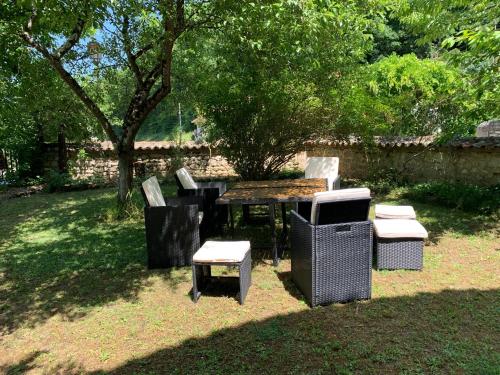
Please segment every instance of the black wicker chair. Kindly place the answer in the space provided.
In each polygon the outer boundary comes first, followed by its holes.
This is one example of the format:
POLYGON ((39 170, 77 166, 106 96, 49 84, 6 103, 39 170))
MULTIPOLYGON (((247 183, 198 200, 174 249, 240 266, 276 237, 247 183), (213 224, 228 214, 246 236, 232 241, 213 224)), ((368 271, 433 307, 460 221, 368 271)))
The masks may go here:
POLYGON ((196 197, 170 198, 165 202, 156 177, 151 177, 142 184, 141 190, 145 203, 144 211, 148 260, 149 269, 191 265, 193 255, 200 247, 200 234, 199 225, 201 216, 198 209, 198 201, 196 197))
POLYGON ((200 198, 199 203, 199 208, 204 214, 204 224, 202 228, 202 237, 206 238, 211 235, 221 233, 224 225, 228 223, 228 205, 218 205, 214 202, 226 191, 226 183, 222 181, 212 182, 195 182, 185 168, 180 168, 174 175, 178 189, 177 192, 178 197, 184 197, 188 196, 200 198), (184 181, 182 176, 189 180, 187 184, 185 180, 184 181))
POLYGON ((291 211, 291 257, 292 279, 305 296, 311 306, 324 305, 336 302, 346 302, 354 300, 367 299, 371 298, 372 242, 372 223, 368 219, 368 215, 371 198, 369 189, 345 189, 315 194, 312 205, 299 204, 297 212, 291 211))

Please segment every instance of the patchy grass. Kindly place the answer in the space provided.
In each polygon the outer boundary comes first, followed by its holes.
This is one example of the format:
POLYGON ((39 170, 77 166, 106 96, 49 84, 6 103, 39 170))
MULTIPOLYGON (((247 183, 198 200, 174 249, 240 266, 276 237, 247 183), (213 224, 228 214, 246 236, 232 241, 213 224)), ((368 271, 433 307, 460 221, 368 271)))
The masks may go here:
MULTIPOLYGON (((253 283, 244 306, 239 305, 230 290, 205 296, 195 305, 190 301, 191 268, 148 271, 146 267, 145 238, 140 209, 124 223, 113 220, 114 190, 102 190, 54 194, 40 194, 1 202, 0 233, 0 373, 98 373, 162 374, 277 373, 302 374, 396 373, 400 374, 443 373, 497 374, 500 367, 499 341, 500 335, 500 239, 498 217, 466 213, 401 198, 403 193, 399 188, 377 197, 376 202, 412 204, 431 235, 425 246, 424 271, 373 271, 373 300, 309 309, 290 279, 290 262, 286 259, 276 268, 271 266, 269 250, 264 248, 270 230, 265 226, 239 226, 236 236, 252 239, 254 264, 252 272, 253 283)), ((166 194, 173 194, 173 187, 166 186, 166 194)))

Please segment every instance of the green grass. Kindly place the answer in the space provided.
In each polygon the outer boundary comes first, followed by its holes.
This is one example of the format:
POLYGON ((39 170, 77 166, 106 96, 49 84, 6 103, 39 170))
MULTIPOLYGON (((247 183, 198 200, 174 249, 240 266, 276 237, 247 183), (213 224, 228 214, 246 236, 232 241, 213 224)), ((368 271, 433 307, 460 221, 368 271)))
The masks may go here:
MULTIPOLYGON (((266 226, 242 226, 238 212, 236 236, 252 240, 253 283, 244 306, 240 306, 230 291, 222 290, 202 297, 197 305, 190 301, 191 273, 190 267, 150 271, 146 269, 145 235, 139 195, 134 197, 137 207, 127 221, 119 222, 114 219, 115 190, 111 189, 35 195, 0 202, 0 374, 40 373, 221 374, 227 373, 346 374, 354 373, 435 374, 448 373, 499 374, 500 300, 500 241, 498 217, 470 213, 406 199, 401 188, 376 197, 376 201, 391 204, 412 204, 430 235, 425 247, 424 271, 420 272, 402 271, 373 271, 373 299, 367 301, 310 309, 290 279, 290 261, 286 258, 276 269, 271 265, 269 249, 265 248, 270 229, 266 226)), ((168 195, 174 194, 174 188, 168 184, 163 191, 168 195)))

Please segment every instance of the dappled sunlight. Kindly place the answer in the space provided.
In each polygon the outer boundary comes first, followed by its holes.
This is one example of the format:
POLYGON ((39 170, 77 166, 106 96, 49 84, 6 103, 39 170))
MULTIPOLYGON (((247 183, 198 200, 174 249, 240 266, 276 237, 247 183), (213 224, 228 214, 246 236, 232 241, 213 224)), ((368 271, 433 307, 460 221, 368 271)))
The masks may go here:
MULTIPOLYGON (((272 267, 268 247, 269 229, 265 215, 259 224, 244 225, 237 210, 235 237, 252 240, 252 284, 244 305, 239 305, 236 297, 237 285, 232 281, 214 283, 195 305, 191 299, 191 267, 147 270, 143 218, 135 217, 120 223, 104 219, 106 209, 114 203, 114 196, 109 190, 51 195, 53 203, 36 210, 47 197, 35 196, 22 200, 23 209, 34 213, 12 229, 0 247, 0 372, 91 373, 216 373, 221 371, 251 373, 311 373, 356 372, 365 369, 396 373, 418 369, 422 372, 487 372, 499 363, 495 351, 497 334, 490 327, 500 299, 498 272, 499 257, 497 232, 479 230, 487 220, 472 222, 463 213, 429 205, 414 204, 417 214, 429 231, 440 235, 427 243, 424 249, 424 267, 422 271, 373 271, 372 300, 310 309, 291 278, 291 265, 287 253, 277 268, 272 267), (64 204, 70 198, 71 210, 64 204)), ((5 211, 9 219, 18 209, 13 200, 5 211)), ((231 275, 233 271, 222 267, 213 272, 218 275, 231 275)), ((380 197, 382 202, 399 202, 394 198, 380 197)))

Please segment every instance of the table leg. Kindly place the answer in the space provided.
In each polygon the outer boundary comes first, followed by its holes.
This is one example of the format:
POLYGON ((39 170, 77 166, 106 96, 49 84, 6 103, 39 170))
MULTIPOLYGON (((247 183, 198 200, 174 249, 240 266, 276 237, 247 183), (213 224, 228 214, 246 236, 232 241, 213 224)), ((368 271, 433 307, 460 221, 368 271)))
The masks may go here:
POLYGON ((286 204, 282 202, 281 207, 282 219, 283 227, 279 242, 279 257, 282 258, 285 250, 287 246, 288 232, 288 230, 286 218, 286 204))
POLYGON ((234 218, 233 209, 233 205, 229 204, 229 209, 230 221, 230 225, 231 235, 234 239, 234 218))
POLYGON ((275 215, 275 207, 273 203, 272 203, 270 204, 269 205, 269 217, 270 221, 271 237, 272 246, 273 258, 273 265, 276 266, 279 264, 278 252, 277 247, 277 238, 276 234, 275 215))

